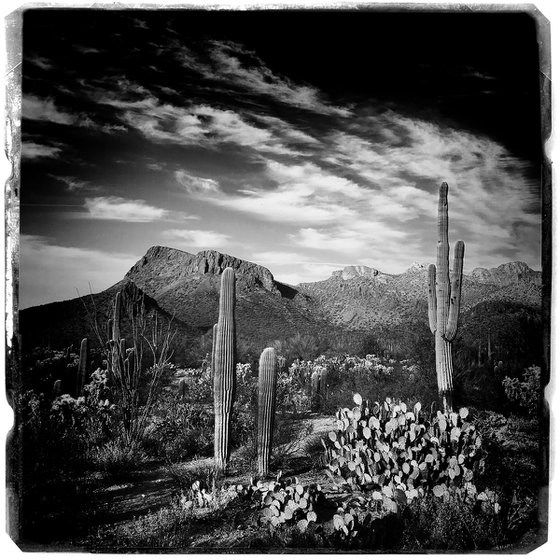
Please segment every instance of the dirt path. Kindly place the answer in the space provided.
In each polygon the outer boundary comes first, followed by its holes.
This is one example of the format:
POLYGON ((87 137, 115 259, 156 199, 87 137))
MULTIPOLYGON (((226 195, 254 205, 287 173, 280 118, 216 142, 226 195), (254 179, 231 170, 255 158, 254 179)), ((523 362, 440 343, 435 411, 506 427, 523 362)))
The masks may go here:
MULTIPOLYGON (((213 468, 213 458, 208 457, 169 466, 149 465, 118 477, 102 476, 98 473, 92 479, 91 475, 84 477, 80 493, 81 499, 73 512, 70 524, 66 526, 68 536, 79 537, 94 534, 97 530, 128 523, 139 517, 155 512, 169 505, 172 498, 180 493, 181 485, 192 479, 202 478, 213 468)), ((310 424, 312 428, 310 433, 301 438, 295 448, 290 449, 289 461, 283 464, 285 473, 301 474, 297 461, 305 471, 310 448, 318 448, 320 438, 332 429, 332 416, 321 416, 313 414, 292 420, 303 430, 306 424, 310 424)), ((237 484, 241 483, 246 484, 250 476, 246 469, 236 468, 237 458, 235 452, 232 457, 232 471, 226 478, 226 482, 237 484)), ((281 448, 278 454, 283 453, 281 448)), ((302 476, 302 482, 306 482, 302 476)))

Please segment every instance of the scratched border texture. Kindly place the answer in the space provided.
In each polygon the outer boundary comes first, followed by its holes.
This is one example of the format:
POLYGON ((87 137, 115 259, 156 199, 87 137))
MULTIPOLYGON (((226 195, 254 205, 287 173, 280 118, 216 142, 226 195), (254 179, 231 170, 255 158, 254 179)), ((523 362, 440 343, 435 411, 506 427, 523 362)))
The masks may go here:
MULTIPOLYGON (((542 302, 544 367, 541 378, 543 392, 550 380, 552 261, 552 184, 551 161, 547 154, 547 142, 551 136, 551 48, 550 23, 534 4, 403 3, 363 2, 336 4, 276 4, 272 2, 240 2, 236 5, 215 3, 204 5, 199 4, 126 2, 110 4, 94 3, 90 6, 73 2, 31 2, 23 4, 5 17, 4 23, 6 43, 5 122, 4 148, 8 164, 4 195, 5 203, 5 291, 6 397, 11 407, 21 387, 20 350, 21 342, 19 330, 19 257, 20 193, 22 74, 23 11, 41 8, 80 8, 86 10, 124 10, 129 9, 164 10, 169 9, 246 10, 259 9, 280 10, 355 9, 383 12, 413 12, 418 11, 441 12, 525 13, 534 19, 539 49, 541 142, 542 236, 542 302)), ((17 425, 7 435, 6 460, 6 530, 11 539, 24 551, 44 552, 81 551, 68 546, 31 545, 20 541, 21 490, 20 477, 20 449, 17 425)), ((536 541, 527 545, 513 546, 495 552, 526 553, 546 543, 548 538, 550 443, 550 403, 545 399, 539 440, 540 468, 540 488, 538 517, 539 527, 536 541)), ((197 553, 220 553, 212 549, 195 549, 197 553)), ((161 552, 190 552, 185 550, 161 549, 161 552)), ((298 553, 310 551, 291 549, 283 552, 298 553)))

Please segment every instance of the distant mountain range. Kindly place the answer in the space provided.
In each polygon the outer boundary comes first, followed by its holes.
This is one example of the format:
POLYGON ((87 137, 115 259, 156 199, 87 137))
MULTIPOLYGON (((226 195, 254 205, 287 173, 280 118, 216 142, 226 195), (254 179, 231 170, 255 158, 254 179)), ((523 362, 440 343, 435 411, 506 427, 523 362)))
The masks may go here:
MULTIPOLYGON (((333 340, 349 332, 381 332, 393 329, 427 328, 427 265, 415 264, 401 274, 387 274, 366 266, 350 266, 335 272, 327 280, 291 286, 276 281, 270 271, 262 266, 214 251, 208 250, 193 254, 166 247, 154 246, 129 271, 121 282, 93 296, 33 307, 20 312, 20 328, 23 353, 38 345, 60 347, 79 343, 80 337, 92 334, 87 308, 91 317, 92 308, 103 321, 116 291, 133 285, 144 293, 150 309, 165 319, 173 321, 184 344, 198 347, 202 336, 207 336, 217 319, 220 275, 226 267, 232 267, 236 273, 236 315, 238 336, 242 343, 262 348, 276 339, 286 339, 299 333, 333 340)), ((490 269, 477 268, 469 275, 464 275, 461 320, 466 325, 472 325, 471 316, 480 312, 480 305, 491 305, 493 316, 500 309, 515 313, 522 308, 534 318, 540 317, 542 284, 541 273, 520 262, 512 262, 490 269)), ((479 338, 486 340, 487 332, 481 332, 479 338)), ((476 332, 472 332, 472 337, 471 344, 475 344, 476 332)), ((476 331, 478 326, 474 323, 469 329, 476 331)))

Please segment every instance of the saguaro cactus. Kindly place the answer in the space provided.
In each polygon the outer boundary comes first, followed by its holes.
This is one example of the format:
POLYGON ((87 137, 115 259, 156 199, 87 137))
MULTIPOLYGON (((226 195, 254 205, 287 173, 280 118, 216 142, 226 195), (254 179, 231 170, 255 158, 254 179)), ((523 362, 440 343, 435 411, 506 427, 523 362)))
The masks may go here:
POLYGON ((257 467, 259 476, 266 476, 268 473, 271 449, 275 409, 277 374, 277 362, 275 348, 268 347, 261 353, 259 364, 258 392, 257 435, 257 467))
POLYGON ((80 351, 79 362, 78 366, 77 377, 76 396, 78 397, 82 395, 84 387, 87 381, 87 370, 89 359, 89 350, 88 339, 84 338, 81 342, 80 351))
POLYGON ((311 377, 311 412, 317 412, 319 409, 320 400, 319 402, 320 377, 321 373, 317 370, 313 370, 311 377))
POLYGON ((441 186, 439 192, 438 218, 437 225, 438 231, 437 254, 436 266, 430 264, 428 270, 428 311, 430 328, 435 337, 436 370, 437 374, 438 389, 442 400, 444 410, 452 410, 453 378, 453 367, 451 351, 451 344, 456 335, 460 305, 464 250, 464 241, 459 241, 455 244, 453 268, 450 279, 449 268, 448 216, 448 185, 444 182, 441 186))
POLYGON ((55 397, 57 397, 61 395, 62 391, 62 383, 60 379, 56 379, 53 385, 53 393, 55 397))
POLYGON ((210 370, 213 375, 214 371, 215 360, 216 342, 218 325, 217 323, 213 325, 212 334, 212 349, 210 366, 210 370))
POLYGON ((217 470, 221 472, 225 470, 229 456, 229 434, 235 387, 235 317, 234 313, 235 303, 235 275, 232 268, 226 268, 222 274, 219 307, 219 317, 216 332, 216 340, 213 363, 214 385, 214 403, 215 425, 214 456, 217 470))
POLYGON ((111 329, 109 342, 110 354, 108 363, 110 372, 113 374, 120 364, 119 360, 124 359, 121 353, 121 345, 122 343, 120 335, 120 328, 121 308, 122 298, 121 291, 118 291, 115 296, 113 315, 112 319, 109 322, 109 328, 111 329))
POLYGON ((325 367, 321 367, 314 370, 311 376, 311 408, 312 412, 317 412, 320 410, 326 399, 327 393, 327 370, 325 367))
POLYGON ((184 378, 180 380, 178 387, 178 397, 182 399, 184 399, 186 396, 186 383, 184 378))

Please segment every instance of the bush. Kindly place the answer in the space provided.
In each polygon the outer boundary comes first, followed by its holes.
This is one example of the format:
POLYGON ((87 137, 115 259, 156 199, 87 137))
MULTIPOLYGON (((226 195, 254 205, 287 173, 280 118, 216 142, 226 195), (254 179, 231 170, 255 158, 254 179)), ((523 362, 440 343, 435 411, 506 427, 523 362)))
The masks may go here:
POLYGON ((518 378, 511 378, 506 376, 502 382, 507 398, 533 417, 537 413, 541 391, 541 372, 540 367, 534 365, 524 370, 522 375, 523 381, 518 378))
POLYGON ((146 450, 151 456, 165 459, 169 461, 182 461, 197 455, 211 454, 213 439, 214 419, 212 409, 207 405, 187 402, 172 394, 167 394, 157 402, 152 419, 145 436, 143 443, 146 450))
POLYGON ((112 475, 115 475, 130 471, 132 469, 147 461, 148 457, 139 444, 128 445, 122 438, 117 438, 98 447, 89 450, 88 455, 89 463, 96 468, 107 472, 112 475))
POLYGON ((492 492, 486 491, 486 500, 473 502, 465 501, 456 495, 452 495, 448 500, 442 500, 432 495, 428 495, 425 499, 416 501, 408 506, 404 512, 403 517, 402 551, 433 550, 488 550, 502 543, 504 538, 503 526, 499 508, 492 492))

